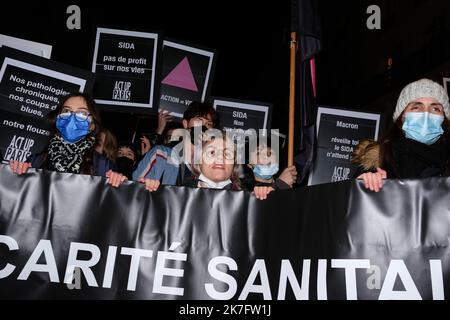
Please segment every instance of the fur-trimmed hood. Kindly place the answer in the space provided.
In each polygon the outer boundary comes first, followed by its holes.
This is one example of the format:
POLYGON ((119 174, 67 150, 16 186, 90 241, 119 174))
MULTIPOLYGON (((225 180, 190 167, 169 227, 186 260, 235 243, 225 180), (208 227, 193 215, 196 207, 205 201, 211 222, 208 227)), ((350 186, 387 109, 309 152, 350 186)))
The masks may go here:
POLYGON ((353 152, 352 158, 352 162, 358 165, 365 171, 370 171, 375 170, 381 166, 380 144, 376 141, 369 139, 361 140, 355 148, 353 152))

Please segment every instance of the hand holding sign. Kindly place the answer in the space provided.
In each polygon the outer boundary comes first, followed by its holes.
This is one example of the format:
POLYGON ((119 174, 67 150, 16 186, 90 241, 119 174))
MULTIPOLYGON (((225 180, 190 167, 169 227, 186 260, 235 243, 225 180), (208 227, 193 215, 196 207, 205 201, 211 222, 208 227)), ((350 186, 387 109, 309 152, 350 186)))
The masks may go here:
POLYGON ((171 116, 169 111, 164 110, 160 110, 160 111, 158 114, 158 126, 156 132, 157 133, 161 135, 163 132, 167 124, 167 123, 172 121, 172 116, 171 116))

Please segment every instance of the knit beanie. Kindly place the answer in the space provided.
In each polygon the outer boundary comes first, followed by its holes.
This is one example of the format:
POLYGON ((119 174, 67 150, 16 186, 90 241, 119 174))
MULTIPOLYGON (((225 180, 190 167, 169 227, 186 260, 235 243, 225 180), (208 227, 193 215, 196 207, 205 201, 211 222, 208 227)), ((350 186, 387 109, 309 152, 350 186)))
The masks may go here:
POLYGON ((449 98, 447 93, 443 86, 438 83, 428 79, 420 79, 420 80, 413 82, 409 84, 403 88, 398 99, 395 111, 393 115, 394 123, 400 115, 410 102, 420 98, 433 98, 442 104, 445 115, 448 118, 450 118, 449 98))

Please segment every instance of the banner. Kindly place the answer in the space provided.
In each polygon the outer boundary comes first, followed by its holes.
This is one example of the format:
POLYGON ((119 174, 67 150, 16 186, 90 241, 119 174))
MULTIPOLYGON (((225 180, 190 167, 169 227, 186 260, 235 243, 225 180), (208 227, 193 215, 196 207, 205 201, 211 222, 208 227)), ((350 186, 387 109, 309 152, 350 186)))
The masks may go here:
POLYGON ((220 299, 310 300, 341 299, 448 299, 450 287, 450 216, 448 206, 450 199, 450 178, 433 178, 421 180, 387 181, 380 193, 367 191, 360 181, 347 181, 292 190, 272 192, 266 201, 257 200, 251 193, 178 187, 164 187, 150 194, 140 183, 128 182, 118 188, 109 187, 103 178, 38 170, 18 177, 6 166, 0 165, 0 299, 220 299))
POLYGON ((97 28, 94 52, 92 64, 92 70, 96 75, 96 83, 94 94, 97 103, 101 105, 108 105, 108 111, 127 111, 148 113, 154 111, 158 88, 154 85, 157 81, 157 58, 161 51, 160 36, 156 33, 152 33, 102 28, 97 28))
POLYGON ((359 143, 360 139, 369 139, 378 140, 381 118, 380 114, 322 107, 319 106, 317 116, 317 155, 313 167, 309 176, 308 185, 342 181, 351 179, 357 170, 357 166, 351 163, 352 154, 355 148, 359 143))
POLYGON ((201 48, 197 46, 188 45, 177 41, 163 40, 163 56, 162 77, 160 93, 159 109, 170 111, 172 116, 182 118, 184 112, 192 101, 204 101, 208 96, 211 84, 217 54, 214 50, 201 48))

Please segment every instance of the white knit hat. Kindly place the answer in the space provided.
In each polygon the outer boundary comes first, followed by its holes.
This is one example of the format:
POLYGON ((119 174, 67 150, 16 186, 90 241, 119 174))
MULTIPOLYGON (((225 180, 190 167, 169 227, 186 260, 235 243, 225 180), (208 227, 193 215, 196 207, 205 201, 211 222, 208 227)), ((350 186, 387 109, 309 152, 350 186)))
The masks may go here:
POLYGON ((421 79, 411 83, 404 87, 399 96, 396 107, 393 117, 394 123, 400 115, 410 102, 420 98, 433 98, 442 104, 445 115, 448 118, 450 118, 449 98, 447 93, 443 86, 438 83, 428 79, 421 79))

